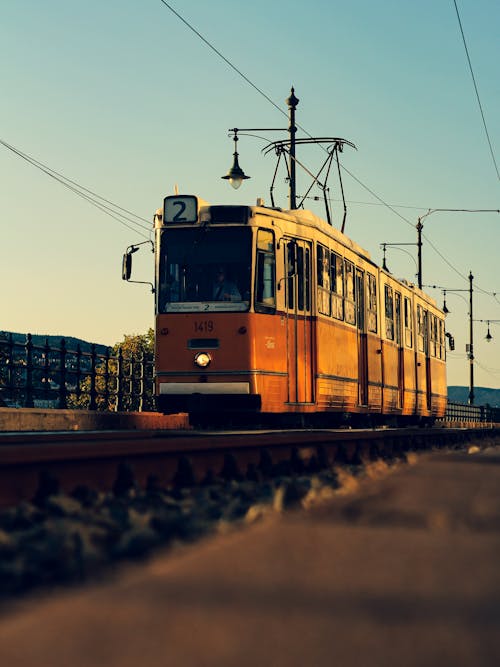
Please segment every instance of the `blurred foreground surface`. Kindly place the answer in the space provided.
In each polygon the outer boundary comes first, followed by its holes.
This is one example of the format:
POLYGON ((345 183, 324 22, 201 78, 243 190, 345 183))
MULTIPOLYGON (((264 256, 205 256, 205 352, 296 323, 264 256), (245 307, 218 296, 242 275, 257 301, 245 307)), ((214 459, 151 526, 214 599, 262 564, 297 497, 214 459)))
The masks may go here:
POLYGON ((47 664, 53 667, 71 667, 241 666, 272 665, 276 667, 313 666, 459 666, 500 665, 500 568, 500 447, 478 452, 427 455, 393 473, 361 484, 354 478, 345 480, 341 490, 304 512, 268 516, 248 529, 212 539, 193 547, 160 555, 147 563, 122 569, 113 581, 13 603, 10 609, 3 606, 0 618, 0 664, 19 667, 47 664))

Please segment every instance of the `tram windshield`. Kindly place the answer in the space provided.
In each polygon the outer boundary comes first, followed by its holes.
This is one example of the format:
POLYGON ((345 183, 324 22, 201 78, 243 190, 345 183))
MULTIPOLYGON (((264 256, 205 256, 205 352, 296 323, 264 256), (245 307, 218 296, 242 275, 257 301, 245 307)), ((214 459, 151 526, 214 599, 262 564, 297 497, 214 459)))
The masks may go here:
POLYGON ((168 229, 163 231, 160 239, 157 312, 244 311, 248 310, 250 301, 251 251, 251 230, 247 228, 214 229, 210 228, 168 229))

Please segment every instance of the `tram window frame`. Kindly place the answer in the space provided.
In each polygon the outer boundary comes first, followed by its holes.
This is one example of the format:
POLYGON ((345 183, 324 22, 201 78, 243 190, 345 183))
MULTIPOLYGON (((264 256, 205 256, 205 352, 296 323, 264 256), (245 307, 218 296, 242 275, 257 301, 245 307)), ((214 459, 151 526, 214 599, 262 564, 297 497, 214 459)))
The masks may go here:
POLYGON ((435 315, 431 313, 430 316, 430 351, 429 349, 430 356, 435 357, 437 356, 437 319, 435 315))
POLYGON ((413 348, 413 328, 412 319, 413 321, 412 312, 411 301, 409 297, 405 296, 404 299, 403 317, 404 327, 404 333, 405 345, 409 348, 413 348))
POLYGON ((330 255, 329 249, 318 243, 317 246, 317 293, 318 311, 322 314, 329 316, 331 315, 331 280, 330 255))
POLYGON ((331 294, 331 313, 334 318, 340 321, 344 321, 344 267, 343 258, 335 252, 331 252, 330 256, 331 294))
POLYGON ((355 288, 355 267, 354 263, 346 259, 344 261, 344 318, 346 323, 356 325, 355 288))
POLYGON ((402 296, 401 292, 395 291, 394 294, 394 311, 395 333, 395 340, 399 348, 402 346, 402 331, 401 333, 402 316, 401 312, 402 296))
POLYGON ((306 290, 307 282, 305 272, 307 262, 305 250, 301 245, 297 245, 297 310, 302 311, 306 311, 307 301, 306 290))
POLYGON ((297 244, 295 240, 291 239, 286 243, 285 250, 285 265, 287 285, 286 300, 286 306, 288 310, 294 310, 295 306, 295 288, 294 279, 297 269, 297 244))
POLYGON ((304 249, 305 266, 304 267, 304 285, 305 307, 305 312, 310 313, 311 311, 311 248, 307 245, 304 249))
POLYGON ((377 295, 377 281, 375 275, 368 272, 366 273, 367 279, 367 289, 368 293, 367 306, 367 330, 372 333, 377 333, 378 329, 377 295))
POLYGON ((426 331, 427 320, 426 313, 427 312, 419 303, 417 306, 417 340, 418 338, 417 347, 419 352, 426 353, 426 340, 427 336, 426 331))
POLYGON ((384 287, 384 303, 385 325, 385 336, 387 340, 394 341, 395 337, 394 320, 394 295, 392 286, 385 284, 384 287))
POLYGON ((444 330, 445 328, 443 319, 438 319, 439 335, 439 359, 445 359, 446 357, 445 334, 444 330))
POLYGON ((255 312, 272 313, 276 311, 276 267, 275 236, 272 230, 259 228, 257 231, 256 246, 255 279, 255 312))

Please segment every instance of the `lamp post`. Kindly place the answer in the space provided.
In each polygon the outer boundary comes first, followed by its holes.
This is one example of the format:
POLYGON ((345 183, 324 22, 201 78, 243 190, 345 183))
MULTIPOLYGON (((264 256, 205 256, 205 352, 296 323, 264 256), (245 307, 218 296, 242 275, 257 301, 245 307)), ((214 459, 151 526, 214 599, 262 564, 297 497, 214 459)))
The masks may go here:
POLYGON ((417 236, 418 272, 418 285, 421 290, 422 287, 422 240, 423 220, 435 212, 456 212, 479 213, 500 213, 500 210, 496 209, 462 209, 440 208, 436 208, 434 209, 429 209, 426 213, 419 217, 416 226, 417 232, 417 236))
POLYGON ((244 180, 250 178, 243 171, 238 162, 237 140, 239 132, 266 132, 271 131, 288 132, 288 139, 270 142, 263 150, 267 153, 274 150, 278 159, 270 191, 272 205, 274 206, 273 190, 280 160, 284 155, 288 174, 289 194, 289 207, 291 211, 301 207, 307 195, 315 183, 322 188, 328 222, 331 224, 327 193, 327 183, 333 158, 336 158, 341 191, 344 205, 344 216, 341 230, 343 233, 346 216, 346 206, 342 182, 339 160, 339 152, 342 152, 345 145, 356 148, 354 144, 344 139, 336 137, 321 137, 317 138, 309 136, 305 138, 296 138, 297 128, 295 122, 295 113, 299 100, 295 95, 293 86, 290 95, 286 101, 289 111, 289 123, 288 128, 233 128, 229 130, 233 135, 235 146, 233 164, 227 174, 221 178, 228 180, 234 188, 238 188, 244 180), (315 176, 296 158, 296 148, 298 144, 311 144, 328 145, 325 149, 327 157, 315 176), (296 187, 296 168, 298 164, 312 179, 312 184, 307 192, 297 204, 296 187), (326 166, 326 174, 323 184, 319 179, 321 173, 326 166))
POLYGON ((446 293, 469 292, 469 342, 466 347, 466 351, 469 362, 469 392, 468 403, 473 406, 474 402, 474 361, 473 338, 473 273, 470 271, 468 279, 469 279, 469 289, 453 289, 447 288, 437 285, 427 285, 426 287, 443 290, 444 297, 443 312, 446 314, 450 312, 446 305, 446 293))
POLYGON ((290 96, 286 100, 289 110, 289 124, 288 128, 233 128, 229 131, 233 133, 233 139, 235 143, 234 160, 231 168, 226 175, 221 178, 229 180, 230 184, 236 189, 241 185, 242 181, 251 178, 245 174, 238 164, 238 154, 237 150, 238 132, 271 131, 288 131, 289 135, 289 154, 290 158, 289 175, 289 205, 291 210, 296 209, 296 133, 297 129, 295 125, 295 111, 299 101, 294 94, 294 88, 292 87, 290 96))
POLYGON ((408 251, 401 249, 401 246, 415 246, 417 243, 392 243, 384 242, 379 244, 383 251, 383 258, 382 267, 385 271, 390 272, 387 266, 386 259, 386 247, 394 247, 401 250, 401 252, 404 252, 409 255, 416 264, 415 259, 408 251))

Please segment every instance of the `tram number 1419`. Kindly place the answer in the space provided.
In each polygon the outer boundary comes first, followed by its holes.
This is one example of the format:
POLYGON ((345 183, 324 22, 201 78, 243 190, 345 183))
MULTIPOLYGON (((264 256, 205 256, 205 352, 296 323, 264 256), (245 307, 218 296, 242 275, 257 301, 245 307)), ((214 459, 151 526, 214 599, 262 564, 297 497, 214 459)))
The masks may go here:
POLYGON ((194 326, 195 333, 213 333, 214 329, 215 329, 214 324, 212 320, 206 320, 204 321, 195 321, 194 326))

